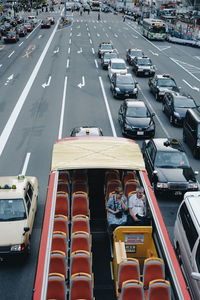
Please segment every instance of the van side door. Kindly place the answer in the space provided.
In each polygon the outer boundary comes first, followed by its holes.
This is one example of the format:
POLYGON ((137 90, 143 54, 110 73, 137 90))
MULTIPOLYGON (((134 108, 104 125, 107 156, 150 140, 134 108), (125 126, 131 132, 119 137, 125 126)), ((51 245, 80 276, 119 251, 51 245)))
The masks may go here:
MULTIPOLYGON (((199 273, 199 278, 200 276, 200 237, 199 237, 195 244, 194 249, 193 247, 192 257, 191 266, 192 272, 199 273)), ((194 298, 197 299, 199 298, 200 292, 200 278, 198 279, 193 278, 192 274, 191 276, 191 284, 192 294, 194 294, 194 298)))

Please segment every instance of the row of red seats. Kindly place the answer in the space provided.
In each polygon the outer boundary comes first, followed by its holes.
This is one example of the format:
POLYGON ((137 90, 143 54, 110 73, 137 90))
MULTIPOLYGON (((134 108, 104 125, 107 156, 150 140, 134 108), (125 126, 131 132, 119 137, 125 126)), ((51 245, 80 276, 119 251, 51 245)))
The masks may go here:
POLYGON ((170 286, 169 282, 165 280, 165 269, 163 259, 152 257, 144 260, 143 273, 140 277, 140 268, 139 261, 133 258, 129 258, 126 260, 121 262, 119 266, 117 288, 120 295, 119 298, 121 300, 131 300, 137 294, 136 299, 141 300, 147 299, 150 300, 171 300, 170 286), (142 277, 142 282, 140 281, 142 277))

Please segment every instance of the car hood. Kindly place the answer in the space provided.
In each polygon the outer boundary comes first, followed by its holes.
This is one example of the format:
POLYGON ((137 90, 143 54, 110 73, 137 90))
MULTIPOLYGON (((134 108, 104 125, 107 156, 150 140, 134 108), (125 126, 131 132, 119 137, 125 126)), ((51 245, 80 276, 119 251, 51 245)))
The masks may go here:
POLYGON ((189 108, 181 108, 177 107, 179 108, 175 108, 175 112, 177 112, 180 116, 180 117, 184 118, 186 114, 186 113, 189 108))
POLYGON ((125 85, 120 85, 120 84, 115 87, 119 88, 121 90, 131 90, 135 88, 135 85, 132 84, 128 85, 129 84, 125 85))
POLYGON ((111 71, 114 75, 114 73, 127 74, 127 69, 111 69, 111 71))
POLYGON ((193 170, 190 168, 180 169, 182 168, 156 168, 158 181, 163 182, 187 182, 189 181, 196 182, 196 179, 193 170))
POLYGON ((24 234, 24 227, 27 227, 27 220, 22 220, 18 221, 4 222, 0 221, 0 246, 12 245, 17 244, 22 244, 24 239, 23 232, 24 234))
POLYGON ((140 128, 144 128, 149 126, 151 122, 151 118, 139 118, 131 117, 127 117, 126 119, 126 123, 131 126, 140 128))
POLYGON ((179 90, 175 87, 158 87, 158 89, 160 92, 164 91, 162 92, 166 92, 170 90, 171 91, 177 91, 179 90))

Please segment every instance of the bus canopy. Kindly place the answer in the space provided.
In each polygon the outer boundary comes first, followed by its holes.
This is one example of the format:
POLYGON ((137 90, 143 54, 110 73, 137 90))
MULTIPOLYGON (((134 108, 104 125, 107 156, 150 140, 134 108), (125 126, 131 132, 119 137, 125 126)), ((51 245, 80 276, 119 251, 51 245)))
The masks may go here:
POLYGON ((53 153, 52 158, 51 171, 70 169, 122 169, 131 170, 129 169, 145 170, 144 162, 141 151, 138 144, 131 140, 123 138, 109 137, 94 137, 79 137, 67 138, 56 141, 53 147, 53 153))

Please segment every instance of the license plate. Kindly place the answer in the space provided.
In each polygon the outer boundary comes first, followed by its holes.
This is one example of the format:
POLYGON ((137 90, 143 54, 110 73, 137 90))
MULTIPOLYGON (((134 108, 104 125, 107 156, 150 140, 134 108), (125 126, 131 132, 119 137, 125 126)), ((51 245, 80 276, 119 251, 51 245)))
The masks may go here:
POLYGON ((182 192, 180 191, 175 191, 174 195, 175 194, 177 196, 182 195, 182 192))
POLYGON ((125 97, 128 97, 129 95, 130 94, 125 94, 125 97))
POLYGON ((139 131, 138 130, 137 135, 144 135, 144 132, 143 131, 139 131))
POLYGON ((149 72, 144 72, 144 75, 149 75, 149 72))

